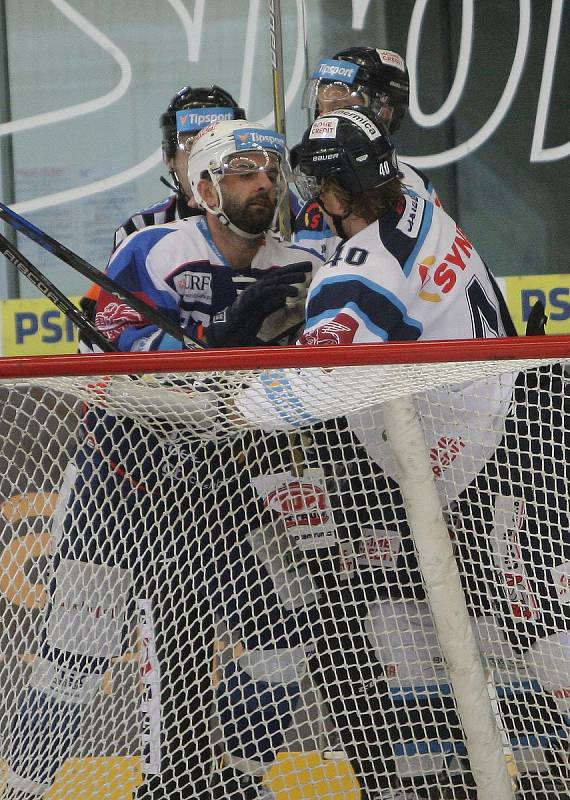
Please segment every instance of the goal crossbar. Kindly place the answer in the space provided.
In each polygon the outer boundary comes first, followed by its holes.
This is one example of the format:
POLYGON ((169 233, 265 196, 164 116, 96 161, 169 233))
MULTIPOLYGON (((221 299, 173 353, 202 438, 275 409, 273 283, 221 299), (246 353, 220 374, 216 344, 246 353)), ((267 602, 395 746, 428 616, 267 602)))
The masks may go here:
POLYGON ((147 353, 97 353, 95 360, 92 355, 73 354, 69 355, 0 357, 0 378, 22 377, 32 374, 36 376, 117 374, 125 373, 127 357, 129 369, 134 373, 186 371, 200 371, 302 367, 322 367, 391 364, 445 363, 459 361, 509 360, 516 359, 520 361, 545 358, 570 359, 570 335, 546 336, 520 338, 390 343, 389 348, 376 345, 331 345, 324 347, 268 347, 229 349, 223 348, 200 351, 166 351, 147 353))

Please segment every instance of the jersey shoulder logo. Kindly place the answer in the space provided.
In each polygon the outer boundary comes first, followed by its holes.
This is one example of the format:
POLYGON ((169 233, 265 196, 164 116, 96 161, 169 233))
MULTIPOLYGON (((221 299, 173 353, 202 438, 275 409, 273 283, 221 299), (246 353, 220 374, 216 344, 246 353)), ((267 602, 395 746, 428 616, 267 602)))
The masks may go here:
POLYGON ((303 335, 300 340, 302 344, 313 345, 327 345, 352 344, 359 323, 350 316, 345 314, 340 314, 334 319, 322 324, 313 330, 303 335))
POLYGON ((314 200, 308 202, 302 207, 295 220, 295 234, 306 230, 315 232, 321 231, 325 228, 324 217, 321 209, 318 203, 314 200))
POLYGON ((112 341, 116 341, 124 330, 134 324, 139 322, 143 319, 140 314, 132 309, 126 303, 109 302, 95 315, 95 325, 100 330, 112 341))
POLYGON ((417 238, 420 230, 425 202, 422 198, 414 194, 403 194, 404 206, 400 220, 397 224, 396 228, 407 236, 413 239, 417 238))

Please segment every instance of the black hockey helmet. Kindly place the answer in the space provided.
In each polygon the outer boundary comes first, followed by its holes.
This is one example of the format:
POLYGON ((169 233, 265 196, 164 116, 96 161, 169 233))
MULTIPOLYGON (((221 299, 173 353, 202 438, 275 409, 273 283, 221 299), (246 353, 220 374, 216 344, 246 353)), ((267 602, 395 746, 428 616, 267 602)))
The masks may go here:
POLYGON ((303 136, 295 177, 295 181, 302 197, 307 200, 320 194, 323 178, 334 177, 343 189, 352 195, 359 195, 368 190, 381 186, 399 175, 397 159, 394 146, 386 130, 379 122, 375 114, 365 107, 340 108, 323 115, 313 122, 303 136))
POLYGON ((209 87, 195 87, 185 86, 172 98, 165 112, 161 114, 159 123, 162 130, 162 147, 165 160, 173 158, 176 153, 178 142, 178 132, 194 133, 214 122, 223 119, 245 119, 245 112, 227 91, 216 85, 209 87), (177 126, 177 113, 186 110, 191 113, 184 116, 184 127, 180 128, 180 118, 177 126), (216 109, 215 113, 199 113, 203 109, 216 109))
POLYGON ((346 95, 346 101, 343 105, 358 105, 356 98, 378 115, 386 104, 393 108, 393 114, 388 126, 390 134, 398 129, 409 105, 409 75, 404 59, 393 51, 378 48, 364 47, 352 47, 338 52, 330 59, 324 59, 317 66, 307 84, 303 100, 303 107, 312 109, 316 118, 319 114, 319 90, 329 86, 328 93, 335 93, 335 100, 341 108, 342 96, 346 95))

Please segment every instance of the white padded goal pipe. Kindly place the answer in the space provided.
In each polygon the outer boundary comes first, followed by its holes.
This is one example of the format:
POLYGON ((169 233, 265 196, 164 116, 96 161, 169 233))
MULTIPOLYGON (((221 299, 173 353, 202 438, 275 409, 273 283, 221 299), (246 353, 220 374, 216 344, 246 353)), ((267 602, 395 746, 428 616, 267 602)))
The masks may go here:
POLYGON ((503 752, 503 745, 489 696, 478 646, 472 629, 448 530, 443 518, 442 506, 433 476, 422 427, 411 396, 384 403, 384 415, 386 430, 399 473, 401 490, 406 502, 408 520, 413 535, 435 625, 447 667, 464 733, 471 769, 477 786, 478 800, 513 800, 514 795, 503 752))

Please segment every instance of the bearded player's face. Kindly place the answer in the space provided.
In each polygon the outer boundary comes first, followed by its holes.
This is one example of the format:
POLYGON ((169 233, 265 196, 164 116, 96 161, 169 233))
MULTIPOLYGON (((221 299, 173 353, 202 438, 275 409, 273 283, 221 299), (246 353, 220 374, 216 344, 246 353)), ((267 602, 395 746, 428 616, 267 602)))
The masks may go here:
POLYGON ((226 172, 219 185, 222 195, 224 212, 229 218, 233 224, 250 234, 261 234, 270 228, 276 208, 277 200, 277 188, 279 177, 279 163, 277 158, 272 159, 269 165, 265 164, 261 154, 250 153, 247 158, 258 162, 259 170, 252 169, 244 170, 243 174, 238 171, 226 172))

